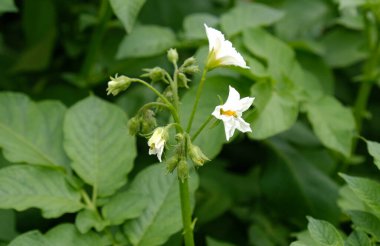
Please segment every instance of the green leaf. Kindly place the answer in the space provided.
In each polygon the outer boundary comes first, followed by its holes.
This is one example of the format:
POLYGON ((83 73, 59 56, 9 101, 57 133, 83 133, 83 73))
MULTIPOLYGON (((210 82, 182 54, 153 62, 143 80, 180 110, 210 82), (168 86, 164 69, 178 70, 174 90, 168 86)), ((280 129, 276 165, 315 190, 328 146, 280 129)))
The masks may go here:
POLYGON ((325 50, 324 57, 329 65, 333 67, 344 67, 352 65, 360 61, 364 60, 367 56, 368 52, 366 47, 365 38, 363 38, 363 34, 360 32, 343 29, 339 28, 331 31, 322 37, 321 43, 325 50))
POLYGON ((174 33, 171 29, 163 27, 157 26, 139 26, 129 35, 124 37, 124 38, 120 44, 116 55, 117 59, 128 58, 136 58, 153 56, 158 55, 163 53, 176 44, 176 38, 174 33))
POLYGON ((10 209, 6 210, 0 209, 0 240, 8 241, 12 239, 17 235, 16 226, 16 218, 15 213, 14 211, 10 209))
POLYGON ((251 93, 253 97, 255 97, 254 105, 256 110, 253 112, 253 116, 250 120, 252 129, 252 133, 249 133, 249 136, 255 139, 264 139, 273 136, 290 128, 296 121, 298 114, 298 103, 292 95, 286 91, 279 91, 273 88, 269 81, 256 83, 251 89, 251 93))
POLYGON ((314 241, 309 232, 309 231, 306 230, 295 234, 296 238, 297 236, 297 241, 291 243, 290 246, 325 246, 321 244, 315 241, 314 241))
POLYGON ((347 186, 349 185, 345 185, 339 189, 339 195, 338 206, 344 211, 352 210, 369 211, 369 208, 365 205, 363 201, 357 197, 355 193, 347 186))
POLYGON ((110 0, 110 3, 114 12, 117 17, 122 23, 124 27, 127 32, 128 33, 132 32, 134 25, 140 11, 144 4, 145 4, 146 0, 110 0))
POLYGON ((362 5, 367 1, 364 0, 338 0, 339 4, 339 8, 342 9, 348 7, 356 7, 362 5))
POLYGON ((34 230, 23 234, 15 238, 9 245, 10 246, 51 246, 51 245, 47 239, 38 231, 34 230))
POLYGON ((65 139, 64 146, 66 151, 73 161, 72 167, 79 176, 87 183, 94 186, 100 196, 107 196, 112 194, 119 188, 125 184, 127 180, 126 176, 132 168, 136 153, 134 137, 129 136, 126 125, 128 120, 125 114, 121 109, 94 96, 91 96, 79 102, 69 109, 66 115, 64 123, 64 129, 65 139))
POLYGON ((221 17, 221 27, 226 35, 231 36, 237 34, 245 29, 262 26, 268 26, 280 20, 284 16, 283 12, 259 3, 245 3, 239 5, 228 12, 221 17))
POLYGON ((317 136, 325 146, 339 152, 346 157, 350 156, 352 141, 355 129, 355 122, 351 110, 345 107, 337 100, 333 97, 326 95, 318 100, 305 104, 305 109, 306 109, 308 118, 312 125, 314 131, 317 136))
POLYGON ((143 194, 128 190, 124 192, 118 193, 110 199, 110 201, 103 207, 102 212, 103 216, 111 225, 115 225, 122 224, 125 220, 135 218, 141 215, 148 204, 149 198, 143 195, 143 194))
POLYGON ((17 12, 18 10, 14 3, 14 0, 3 0, 1 1, 0 2, 0 14, 4 13, 5 12, 17 12))
POLYGON ((91 210, 86 209, 81 211, 77 214, 75 222, 76 226, 81 233, 85 233, 89 232, 91 228, 95 228, 98 231, 102 231, 108 224, 107 222, 103 221, 99 214, 92 210, 91 210))
MULTIPOLYGON (((139 246, 151 246, 160 245, 167 241, 170 236, 177 232, 182 228, 181 211, 179 197, 178 179, 176 174, 165 174, 165 168, 160 164, 156 164, 145 169, 137 175, 131 186, 131 190, 146 196, 149 200, 148 205, 141 216, 135 219, 132 219, 126 222, 124 226, 124 231, 132 245, 139 246)), ((194 193, 198 185, 198 176, 193 172, 190 176, 190 195, 193 200, 194 193)))
POLYGON ((373 209, 377 216, 380 216, 380 183, 366 178, 359 177, 355 177, 344 174, 340 174, 340 175, 347 183, 349 187, 355 194, 358 197, 367 205, 372 209, 373 209))
POLYGON ((337 222, 339 218, 339 209, 336 204, 338 196, 338 185, 327 175, 314 166, 314 163, 303 156, 299 150, 282 140, 275 138, 269 141, 274 153, 270 153, 270 158, 262 172, 261 177, 261 190, 264 197, 274 210, 281 211, 287 211, 285 216, 282 212, 281 214, 285 219, 297 223, 305 223, 305 214, 328 220, 333 222, 337 222))
POLYGON ((199 40, 207 39, 206 33, 205 31, 204 24, 206 24, 209 26, 216 26, 219 22, 218 18, 213 15, 206 13, 196 13, 186 16, 183 23, 184 35, 187 39, 201 39, 199 40))
POLYGON ((380 219, 371 213, 366 212, 357 210, 349 210, 351 211, 346 211, 351 218, 353 222, 354 226, 357 230, 363 231, 373 236, 378 241, 380 241, 380 219))
POLYGON ((86 234, 82 234, 78 231, 74 225, 70 224, 60 224, 47 232, 45 237, 49 242, 49 246, 68 246, 72 245, 79 246, 102 246, 101 238, 94 232, 90 232, 86 234))
POLYGON ((356 246, 360 245, 361 246, 370 246, 374 245, 371 243, 371 241, 367 235, 367 234, 361 231, 353 231, 346 240, 345 245, 346 246, 356 246))
POLYGON ((0 170, 0 208, 12 208, 21 211, 32 207, 41 208, 44 218, 53 218, 58 217, 65 213, 70 213, 75 212, 81 209, 82 205, 80 201, 80 196, 79 192, 75 191, 66 183, 65 178, 62 172, 57 171, 42 167, 21 165, 14 165, 0 170))
POLYGON ((365 140, 369 154, 374 158, 374 162, 376 166, 380 169, 380 143, 372 141, 366 140, 365 140))
POLYGON ((333 225, 326 221, 320 220, 315 219, 311 217, 307 217, 309 222, 308 225, 308 229, 311 236, 315 241, 321 243, 322 245, 329 246, 344 246, 344 240, 342 236, 339 232, 333 225))
POLYGON ((33 164, 52 166, 63 166, 67 165, 68 161, 67 157, 63 149, 62 142, 63 137, 62 128, 62 122, 66 109, 64 105, 58 102, 51 101, 47 101, 37 104, 33 102, 26 96, 22 94, 7 92, 2 92, 0 95, 0 145, 3 149, 3 153, 6 159, 12 162, 25 162, 33 164))

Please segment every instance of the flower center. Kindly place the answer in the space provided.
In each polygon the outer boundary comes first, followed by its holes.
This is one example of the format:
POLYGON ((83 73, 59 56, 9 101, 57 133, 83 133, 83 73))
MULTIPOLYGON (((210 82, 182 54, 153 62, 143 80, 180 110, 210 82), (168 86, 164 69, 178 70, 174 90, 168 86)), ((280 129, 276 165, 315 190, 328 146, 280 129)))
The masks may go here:
POLYGON ((220 114, 223 115, 237 117, 237 115, 235 111, 229 110, 224 111, 223 109, 220 109, 220 114))

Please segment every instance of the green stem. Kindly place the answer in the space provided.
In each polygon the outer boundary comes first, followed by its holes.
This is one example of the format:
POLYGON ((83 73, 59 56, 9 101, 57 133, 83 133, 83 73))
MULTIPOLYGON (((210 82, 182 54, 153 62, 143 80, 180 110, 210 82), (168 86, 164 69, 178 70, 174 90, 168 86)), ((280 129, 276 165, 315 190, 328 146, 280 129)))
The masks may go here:
POLYGON ((184 232, 184 236, 185 246, 194 246, 193 229, 191 217, 192 211, 191 213, 190 198, 188 180, 188 178, 187 178, 183 180, 183 183, 179 178, 179 184, 181 203, 182 217, 184 232))
POLYGON ((179 108, 179 104, 178 87, 178 67, 176 63, 174 63, 175 70, 174 72, 173 79, 170 84, 172 88, 173 95, 174 101, 174 105, 178 113, 179 108))
POLYGON ((199 128, 196 132, 191 138, 191 141, 195 141, 195 140, 197 137, 203 130, 212 119, 213 117, 211 114, 206 120, 199 128))
POLYGON ((96 60, 101 42, 103 38, 104 34, 106 30, 106 26, 108 21, 111 17, 112 13, 111 9, 109 5, 109 0, 102 0, 101 5, 99 9, 98 16, 98 25, 94 29, 91 38, 82 67, 80 73, 82 79, 87 80, 90 73, 96 60))
POLYGON ((362 128, 362 120, 365 115, 365 113, 370 93, 372 88, 372 83, 370 82, 366 82, 366 81, 361 83, 359 91, 356 100, 354 108, 354 114, 357 128, 357 132, 360 133, 362 128))
POLYGON ((143 106, 139 109, 139 113, 140 112, 148 108, 153 107, 162 107, 166 108, 170 110, 170 107, 166 104, 158 102, 152 102, 148 103, 143 106))
POLYGON ((208 70, 206 66, 203 71, 201 79, 197 89, 195 101, 193 107, 189 120, 187 127, 187 132, 191 133, 190 132, 191 128, 194 118, 197 107, 200 99, 201 93, 203 89, 204 84, 206 77, 207 72, 208 70))

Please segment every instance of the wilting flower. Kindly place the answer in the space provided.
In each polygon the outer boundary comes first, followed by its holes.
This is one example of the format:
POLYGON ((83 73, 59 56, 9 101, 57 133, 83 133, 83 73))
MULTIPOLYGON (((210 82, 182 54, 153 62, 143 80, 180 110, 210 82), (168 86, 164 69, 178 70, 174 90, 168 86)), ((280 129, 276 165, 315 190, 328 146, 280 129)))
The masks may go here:
POLYGON ((230 65, 237 66, 244 68, 249 68, 241 55, 236 50, 232 45, 231 41, 226 40, 223 34, 219 31, 204 24, 206 31, 207 36, 209 43, 209 52, 207 64, 208 69, 212 69, 216 67, 222 66, 226 66, 230 65))
POLYGON ((161 157, 164 150, 165 143, 168 137, 168 133, 166 128, 164 127, 159 127, 155 129, 152 135, 148 141, 149 151, 149 155, 156 154, 160 162, 162 162, 162 161, 161 157))
POLYGON ((237 129, 242 132, 250 132, 252 131, 249 124, 242 119, 242 113, 248 109, 252 105, 254 98, 249 97, 245 97, 240 100, 240 95, 233 87, 229 86, 229 93, 228 98, 225 104, 217 106, 213 112, 212 115, 219 119, 223 121, 225 130, 226 137, 227 141, 233 136, 235 129, 237 129))
POLYGON ((120 92, 125 90, 129 87, 131 83, 131 79, 126 76, 122 75, 123 76, 118 76, 117 73, 115 77, 110 77, 111 80, 108 83, 108 88, 106 89, 107 93, 107 95, 111 94, 115 96, 120 93, 120 92))

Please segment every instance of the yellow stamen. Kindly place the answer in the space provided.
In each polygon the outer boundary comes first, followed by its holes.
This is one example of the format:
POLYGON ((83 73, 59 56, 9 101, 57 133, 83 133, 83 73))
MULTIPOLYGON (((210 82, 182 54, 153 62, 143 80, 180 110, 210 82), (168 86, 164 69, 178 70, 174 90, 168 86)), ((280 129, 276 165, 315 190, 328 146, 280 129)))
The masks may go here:
POLYGON ((223 109, 220 109, 220 114, 224 115, 229 116, 237 117, 237 115, 235 111, 229 110, 224 111, 223 109))

